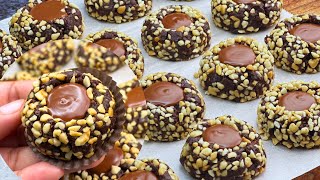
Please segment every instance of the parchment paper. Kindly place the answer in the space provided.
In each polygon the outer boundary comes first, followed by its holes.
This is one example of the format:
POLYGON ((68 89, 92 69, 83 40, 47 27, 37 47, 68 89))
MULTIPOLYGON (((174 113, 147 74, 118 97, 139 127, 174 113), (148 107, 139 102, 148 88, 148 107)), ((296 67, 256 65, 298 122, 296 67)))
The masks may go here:
MULTIPOLYGON (((257 118, 256 111, 259 100, 243 103, 235 103, 205 95, 198 82, 192 75, 198 70, 201 57, 185 62, 169 62, 148 56, 142 46, 140 35, 140 31, 144 20, 144 18, 131 22, 123 24, 113 24, 98 21, 88 16, 84 7, 83 0, 69 0, 78 5, 84 16, 86 28, 83 37, 85 37, 90 33, 96 32, 105 28, 109 28, 123 32, 137 40, 140 47, 145 58, 145 75, 161 71, 172 72, 177 73, 196 82, 198 87, 204 96, 207 108, 205 118, 213 118, 221 115, 230 114, 248 122, 257 129, 256 118, 257 118)), ((299 175, 320 165, 320 149, 315 149, 311 150, 295 149, 290 150, 282 146, 276 146, 272 145, 271 141, 265 141, 264 144, 267 155, 267 164, 266 171, 256 179, 261 180, 267 179, 278 180, 283 180, 290 179, 299 175)), ((177 173, 181 180, 187 180, 192 179, 184 170, 179 161, 180 152, 185 140, 169 143, 149 142, 144 142, 139 158, 144 158, 148 157, 159 158, 166 162, 177 173)), ((219 42, 235 36, 237 36, 217 28, 212 22, 210 7, 210 0, 196 0, 192 2, 178 2, 167 0, 153 0, 153 11, 165 6, 172 4, 179 4, 188 5, 200 9, 203 14, 208 18, 211 27, 212 35, 211 47, 219 42)), ((286 82, 294 80, 301 80, 308 81, 315 80, 320 82, 320 78, 319 74, 309 75, 297 75, 286 72, 280 69, 275 69, 276 74, 275 83, 282 82, 286 82)), ((272 28, 265 31, 253 34, 245 35, 255 38, 262 43, 265 36, 272 28)), ((0 28, 8 32, 8 19, 0 21, 0 28)), ((292 15, 283 10, 282 15, 282 19, 292 15)))

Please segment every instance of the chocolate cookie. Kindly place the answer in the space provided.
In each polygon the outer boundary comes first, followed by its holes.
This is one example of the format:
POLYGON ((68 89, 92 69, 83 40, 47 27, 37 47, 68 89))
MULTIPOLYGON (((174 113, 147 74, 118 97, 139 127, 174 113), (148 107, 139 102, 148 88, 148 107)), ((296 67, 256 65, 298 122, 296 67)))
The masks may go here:
POLYGON ((189 133, 202 118, 203 118, 205 109, 205 103, 202 96, 193 82, 177 74, 161 72, 157 73, 151 74, 141 80, 141 84, 144 90, 146 100, 149 113, 148 114, 148 128, 145 139, 155 141, 174 141, 186 138, 189 133))
POLYGON ((320 47, 320 16, 316 15, 298 15, 286 19, 280 22, 270 34, 266 36, 265 41, 269 48, 275 59, 275 65, 280 68, 284 70, 292 72, 297 74, 308 73, 316 73, 320 71, 319 61, 320 53, 319 49, 320 47))
POLYGON ((40 76, 47 73, 58 71, 71 60, 75 47, 74 41, 70 39, 64 39, 62 40, 50 41, 46 43, 40 45, 33 48, 26 53, 24 53, 21 57, 17 59, 18 64, 20 65, 21 69, 28 72, 34 76, 40 76))
POLYGON ((270 86, 274 78, 274 58, 268 50, 266 46, 258 43, 256 40, 245 37, 236 37, 236 38, 221 42, 205 53, 200 63, 200 69, 195 75, 199 80, 206 93, 217 97, 238 102, 245 102, 259 98, 270 86))
POLYGON ((9 67, 10 65, 14 63, 17 58, 21 55, 21 48, 15 38, 10 35, 6 34, 3 30, 0 29, 0 79, 1 79, 5 72, 9 67))
MULTIPOLYGON (((114 54, 111 49, 112 48, 108 49, 100 45, 95 44, 95 43, 83 41, 82 43, 81 41, 75 57, 75 61, 77 66, 80 67, 88 67, 99 70, 104 71, 107 73, 111 73, 117 70, 124 65, 125 56, 123 55, 122 54, 119 58, 116 54, 114 54)), ((111 40, 109 46, 113 46, 113 42, 111 40)))
POLYGON ((92 179, 117 179, 133 164, 139 153, 142 146, 134 137, 133 135, 122 132, 119 140, 115 144, 113 149, 109 150, 104 159, 99 165, 93 168, 86 170, 76 172, 69 175, 69 179, 81 180, 92 179))
POLYGON ((77 70, 66 70, 68 71, 57 72, 43 75, 38 80, 33 83, 34 88, 29 95, 22 113, 22 120, 28 144, 42 159, 66 169, 76 169, 95 160, 103 156, 103 152, 108 148, 109 142, 113 146, 120 134, 121 128, 123 121, 121 118, 122 111, 118 108, 123 106, 122 101, 115 89, 115 83, 109 78, 111 82, 105 82, 109 87, 105 86, 99 79, 88 73, 84 73, 77 70))
POLYGON ((252 179, 260 174, 265 170, 266 162, 266 156, 260 136, 255 131, 251 125, 232 116, 221 116, 213 119, 200 122, 197 126, 191 133, 185 144, 181 153, 180 160, 181 163, 188 173, 193 177, 197 179, 209 180, 216 179, 228 180, 233 179, 252 179))
POLYGON ((71 38, 76 39, 80 38, 83 32, 84 25, 81 13, 79 9, 75 5, 70 3, 66 0, 52 0, 48 1, 38 0, 30 0, 29 3, 20 9, 13 15, 11 20, 9 24, 10 26, 10 31, 13 36, 16 37, 19 43, 23 49, 28 50, 43 43, 53 40, 71 38))
POLYGON ((318 113, 320 106, 319 104, 320 100, 320 85, 316 82, 310 82, 310 83, 299 81, 294 81, 292 82, 279 84, 273 87, 265 93, 258 107, 258 124, 259 132, 264 139, 271 139, 274 145, 281 144, 289 148, 310 148, 319 147, 320 145, 319 131, 320 125, 318 121, 318 113))
POLYGON ((147 114, 148 116, 148 111, 144 94, 144 92, 141 86, 139 81, 137 79, 133 79, 133 80, 122 83, 118 85, 120 89, 121 94, 122 94, 126 109, 126 114, 125 116, 126 120, 124 124, 124 131, 131 133, 137 138, 144 138, 147 129, 148 123, 147 114))
POLYGON ((132 21, 139 18, 144 16, 151 10, 152 6, 152 1, 150 0, 127 1, 121 0, 105 1, 101 1, 97 2, 96 0, 87 0, 83 1, 85 2, 86 9, 90 16, 99 20, 115 23, 122 23, 132 21))
POLYGON ((127 180, 138 179, 157 180, 177 180, 179 179, 177 175, 174 172, 167 164, 162 161, 158 159, 144 159, 142 160, 136 160, 133 165, 129 167, 125 174, 120 177, 119 180, 127 180))
POLYGON ((166 60, 176 61, 189 60, 199 56, 210 47, 211 36, 210 27, 208 22, 201 12, 189 6, 177 5, 171 5, 163 8, 147 16, 142 28, 141 38, 144 47, 148 54, 152 56, 155 56, 161 59, 166 60))
POLYGON ((79 50, 75 59, 77 66, 94 68, 103 71, 112 72, 116 70, 120 67, 125 63, 131 68, 138 78, 142 77, 144 70, 144 59, 142 55, 141 50, 138 48, 137 43, 128 36, 122 33, 107 29, 90 35, 85 39, 92 43, 80 45, 79 50))
POLYGON ((214 22, 216 26, 233 33, 238 33, 240 34, 257 32, 264 29, 268 28, 277 23, 280 17, 283 5, 282 0, 211 0, 211 6, 213 22, 214 22))

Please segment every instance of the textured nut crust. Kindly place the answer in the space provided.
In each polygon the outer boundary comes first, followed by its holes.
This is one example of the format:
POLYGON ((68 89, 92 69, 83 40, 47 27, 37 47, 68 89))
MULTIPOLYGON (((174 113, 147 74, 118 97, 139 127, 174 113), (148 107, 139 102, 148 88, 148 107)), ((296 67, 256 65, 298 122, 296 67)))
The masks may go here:
POLYGON ((9 24, 10 26, 10 31, 13 36, 16 37, 19 43, 23 49, 28 50, 36 46, 51 40, 64 39, 70 38, 75 39, 80 38, 83 32, 84 28, 84 24, 82 16, 80 10, 75 5, 70 3, 66 0, 60 0, 66 5, 65 10, 68 16, 51 21, 48 22, 35 20, 30 14, 30 9, 37 4, 42 2, 44 0, 29 0, 28 4, 20 9, 13 15, 11 20, 9 24))
MULTIPOLYGON (((85 56, 76 58, 76 62, 78 66, 82 66, 87 67, 94 68, 102 70, 108 70, 108 67, 113 67, 114 70, 124 62, 131 68, 138 78, 142 77, 144 70, 144 59, 142 55, 141 51, 138 47, 137 42, 128 36, 123 33, 114 31, 109 29, 105 29, 105 30, 95 33, 89 35, 85 39, 91 42, 95 42, 101 39, 114 39, 119 41, 123 43, 126 50, 125 55, 118 58, 114 58, 110 59, 106 58, 101 59, 99 56, 92 56, 94 55, 92 51, 89 50, 93 48, 91 48, 84 54, 85 56)), ((109 57, 104 51, 102 47, 97 49, 101 52, 95 52, 101 55, 102 52, 102 57, 109 57)))
POLYGON ((40 76, 47 73, 58 71, 71 60, 71 58, 75 49, 75 45, 73 40, 69 39, 61 39, 63 40, 50 41, 35 48, 25 53, 17 59, 18 63, 23 70, 28 72, 34 76, 40 76))
POLYGON ((75 62, 78 67, 88 67, 93 69, 97 69, 104 72, 109 73, 111 73, 117 70, 124 65, 125 56, 118 57, 117 55, 109 53, 108 49, 101 46, 93 45, 91 42, 81 41, 75 57, 75 62))
POLYGON ((320 71, 319 61, 320 59, 320 41, 314 43, 310 43, 303 40, 300 37, 290 34, 289 30, 295 26, 303 23, 307 23, 320 24, 320 16, 316 15, 300 15, 285 19, 282 21, 271 31, 270 35, 266 36, 265 41, 269 49, 273 55, 275 59, 275 65, 280 68, 284 70, 292 72, 297 74, 308 73, 316 73, 320 71))
POLYGON ((13 81, 28 80, 34 80, 38 79, 29 73, 25 71, 19 71, 17 72, 13 75, 9 77, 3 78, 2 77, 1 81, 13 81))
POLYGON ((69 175, 69 179, 71 180, 73 179, 77 180, 96 179, 101 179, 106 180, 117 179, 133 164, 139 153, 142 146, 132 134, 130 134, 122 132, 121 135, 120 139, 116 142, 114 146, 122 149, 124 157, 121 161, 119 166, 112 166, 112 169, 108 172, 100 174, 96 174, 91 172, 87 170, 79 171, 75 173, 69 175))
POLYGON ((212 95, 221 98, 239 102, 244 102, 256 99, 264 93, 270 86, 274 78, 274 59, 273 57, 265 45, 260 44, 254 39, 239 36, 233 39, 229 39, 218 44, 204 54, 203 58, 200 62, 200 69, 194 76, 199 79, 202 87, 206 90, 206 94, 212 95), (243 44, 249 46, 253 50, 256 55, 255 63, 251 65, 240 67, 242 66, 234 66, 222 63, 219 60, 219 52, 224 48, 234 44, 243 44))
POLYGON ((16 39, 12 36, 8 34, 7 34, 2 30, 0 28, 0 40, 3 47, 1 52, 0 50, 0 79, 1 79, 5 72, 9 67, 12 63, 14 63, 17 58, 21 55, 21 47, 17 45, 18 43, 16 39))
POLYGON ((116 23, 122 23, 132 21, 139 18, 144 16, 151 10, 152 6, 152 1, 150 0, 137 0, 133 1, 121 0, 105 0, 101 1, 93 0, 85 0, 86 9, 90 16, 91 16, 99 20, 116 23))
POLYGON ((299 81, 294 81, 287 83, 282 83, 272 87, 271 89, 266 92, 261 101, 258 107, 257 113, 258 115, 258 124, 259 132, 264 140, 271 139, 274 145, 281 144, 289 148, 299 147, 304 148, 312 148, 320 146, 319 130, 320 126, 319 124, 320 96, 320 85, 316 82, 310 82, 310 83, 299 81), (301 91, 309 93, 311 95, 313 95, 317 103, 312 105, 309 110, 301 111, 290 111, 285 109, 285 107, 279 105, 279 98, 286 93, 293 91, 301 91))
POLYGON ((153 84, 157 82, 171 82, 183 89, 184 95, 184 99, 175 105, 167 107, 157 106, 151 103, 147 102, 148 110, 148 128, 145 139, 155 141, 174 141, 186 138, 189 133, 202 118, 203 118, 205 110, 205 103, 201 94, 193 82, 177 74, 162 72, 158 72, 160 73, 151 74, 145 77, 141 82, 143 89, 145 89, 153 84))
POLYGON ((192 59, 201 55, 204 51, 208 49, 210 45, 211 36, 210 27, 208 22, 206 18, 202 15, 200 11, 188 6, 178 5, 171 5, 154 12, 147 16, 142 28, 141 38, 144 47, 149 55, 158 57, 159 58, 165 60, 179 61, 192 59), (183 27, 177 30, 173 30, 164 28, 162 21, 165 15, 175 12, 180 12, 184 13, 188 15, 193 19, 193 23, 188 27, 183 27))
POLYGON ((211 6, 213 21, 215 24, 217 26, 233 33, 238 33, 240 34, 257 32, 261 30, 265 29, 277 23, 280 17, 281 12, 282 8, 282 0, 261 0, 247 4, 238 4, 231 0, 211 0, 211 6))
POLYGON ((72 160, 89 158, 94 155, 96 149, 106 143, 114 130, 113 128, 116 120, 114 113, 115 101, 113 95, 108 88, 101 83, 101 81, 89 74, 78 71, 69 71, 57 72, 43 75, 38 80, 33 83, 34 87, 30 94, 22 112, 22 122, 24 127, 26 127, 26 138, 37 151, 42 154, 52 158, 68 161, 72 160), (71 82, 81 84, 87 89, 87 94, 91 102, 84 119, 76 119, 66 122, 59 118, 53 118, 48 111, 46 99, 48 95, 54 87, 71 82))
POLYGON ((136 171, 141 170, 152 172, 157 178, 159 180, 179 180, 178 176, 174 173, 174 172, 167 164, 162 161, 158 159, 144 159, 142 160, 136 160, 133 165, 129 167, 125 174, 136 171))
POLYGON ((243 121, 231 116, 221 116, 214 119, 203 121, 197 125, 197 127, 191 132, 189 137, 183 147, 180 158, 181 163, 189 174, 194 178, 206 180, 219 179, 233 180, 234 179, 252 179, 260 174, 265 170, 266 162, 266 156, 260 136, 255 131, 251 125, 243 121), (235 129, 239 131, 242 141, 239 145, 232 148, 219 148, 219 145, 214 143, 210 143, 203 140, 202 134, 205 129, 216 124, 224 124, 232 126, 235 129))
MULTIPOLYGON (((130 107, 126 108, 126 114, 125 116, 126 120, 124 124, 124 131, 132 134, 137 138, 144 138, 146 132, 148 127, 148 122, 147 118, 148 112, 147 106, 141 106, 132 108, 130 107)), ((124 83, 119 84, 120 92, 122 94, 124 102, 128 101, 127 100, 127 93, 128 93, 134 88, 141 86, 139 81, 137 79, 133 79, 124 83)))

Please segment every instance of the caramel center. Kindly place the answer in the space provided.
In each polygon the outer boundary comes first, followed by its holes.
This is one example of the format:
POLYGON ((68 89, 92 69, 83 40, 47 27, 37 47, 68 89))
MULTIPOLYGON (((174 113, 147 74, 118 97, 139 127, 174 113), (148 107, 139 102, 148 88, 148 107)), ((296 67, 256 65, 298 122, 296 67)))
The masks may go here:
POLYGON ((49 109, 49 113, 55 118, 60 118, 65 121, 69 121, 73 119, 80 119, 84 117, 90 105, 90 100, 87 95, 86 90, 82 85, 74 83, 67 83, 69 84, 64 84, 56 87, 52 90, 48 96, 47 101, 47 105, 49 109))
POLYGON ((126 174, 119 179, 120 180, 158 180, 158 179, 152 172, 141 170, 140 170, 126 174))
POLYGON ((156 82, 144 90, 146 100, 151 103, 155 105, 165 106, 169 106, 177 104, 180 101, 184 99, 184 93, 182 89, 180 87, 173 83, 169 82, 156 82))
POLYGON ((210 143, 214 143, 218 144, 220 148, 232 148, 240 144, 242 140, 242 139, 238 131, 235 130, 235 129, 228 125, 218 124, 220 125, 215 125, 207 128, 203 133, 203 137, 204 141, 206 141, 210 143))
POLYGON ((141 87, 137 87, 131 90, 131 91, 127 93, 127 99, 125 104, 127 108, 129 107, 133 108, 134 107, 140 107, 146 105, 146 100, 143 89, 141 87))
POLYGON ((96 174, 106 173, 110 171, 113 165, 114 166, 119 166, 124 156, 123 153, 122 149, 118 148, 119 147, 115 147, 111 149, 110 149, 105 156, 104 160, 97 166, 89 170, 92 172, 96 174))
POLYGON ((113 53, 119 57, 123 56, 123 54, 124 56, 126 51, 124 45, 121 41, 120 41, 113 39, 102 39, 95 42, 95 43, 106 48, 113 53))
POLYGON ((292 111, 299 111, 308 110, 311 106, 312 104, 316 103, 316 102, 315 98, 311 95, 305 92, 299 91, 295 91, 287 93, 280 97, 279 101, 279 105, 282 106, 284 106, 287 110, 292 111))
POLYGON ((2 39, 0 39, 0 54, 3 50, 3 46, 2 39))
POLYGON ((34 17, 34 19, 41 21, 42 20, 46 21, 50 21, 67 16, 67 13, 64 11, 62 10, 65 8, 65 4, 64 4, 59 0, 46 0, 48 1, 44 1, 41 3, 36 5, 31 9, 30 14, 30 15, 34 17))
POLYGON ((298 36, 305 41, 313 43, 318 42, 316 41, 320 40, 320 25, 317 24, 305 23, 296 26, 289 31, 292 35, 298 36))
POLYGON ((165 28, 169 29, 176 30, 181 27, 183 26, 186 27, 191 26, 189 25, 193 22, 191 18, 191 17, 184 13, 173 13, 166 15, 162 20, 162 22, 165 28))
POLYGON ((249 47, 245 45, 237 44, 235 44, 222 49, 219 53, 219 58, 220 62, 234 66, 246 66, 254 63, 255 61, 256 56, 253 50, 249 47))

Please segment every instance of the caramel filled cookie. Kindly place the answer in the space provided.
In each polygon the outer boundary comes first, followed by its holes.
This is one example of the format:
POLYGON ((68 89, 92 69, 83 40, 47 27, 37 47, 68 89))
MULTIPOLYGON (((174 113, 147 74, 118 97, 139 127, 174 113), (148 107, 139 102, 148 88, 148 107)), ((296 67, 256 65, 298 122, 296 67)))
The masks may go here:
POLYGON ((172 5, 160 9, 147 16, 142 28, 141 38, 144 47, 148 54, 159 58, 165 60, 178 61, 189 60, 199 56, 210 47, 211 33, 209 23, 200 11, 189 6, 177 5, 172 5))
POLYGON ((117 179, 133 164, 139 153, 142 146, 134 137, 132 134, 122 132, 119 140, 115 144, 113 148, 109 150, 105 156, 104 160, 97 166, 93 168, 81 171, 76 172, 69 175, 69 179, 79 180, 84 179, 82 180, 91 179, 117 179))
POLYGON ((289 148, 312 148, 320 146, 320 139, 318 130, 320 126, 318 122, 319 97, 320 85, 316 82, 310 82, 294 81, 287 83, 282 83, 275 86, 268 90, 262 98, 258 107, 258 124, 259 132, 264 139, 271 139, 274 145, 281 144, 289 148))
POLYGON ((104 155, 103 151, 107 150, 110 145, 114 146, 114 142, 119 138, 123 120, 123 102, 120 96, 114 81, 109 78, 109 83, 105 76, 103 83, 91 74, 82 72, 79 70, 65 70, 67 71, 58 72, 42 75, 38 80, 33 83, 33 89, 29 95, 22 112, 22 122, 25 129, 25 133, 28 144, 41 159, 49 162, 65 169, 76 169, 91 163, 104 155))
POLYGON ((316 73, 320 71, 319 61, 320 53, 319 49, 320 47, 320 16, 314 15, 298 15, 286 19, 280 22, 270 34, 266 36, 265 41, 270 51, 275 59, 275 65, 283 70, 298 74, 309 73, 316 73))
POLYGON ((266 90, 268 90, 274 79, 274 59, 273 57, 265 45, 260 44, 254 39, 239 36, 233 39, 229 39, 218 44, 204 54, 203 58, 200 62, 200 67, 198 71, 194 76, 199 79, 201 85, 206 91, 207 94, 232 101, 241 102, 245 102, 259 98, 266 90))
POLYGON ((202 96, 193 82, 177 74, 172 73, 158 72, 160 73, 150 74, 141 80, 141 84, 144 90, 144 94, 147 102, 148 112, 148 128, 146 134, 146 139, 153 141, 174 141, 186 138, 189 133, 202 118, 203 118, 205 110, 205 103, 202 96))
POLYGON ((124 124, 124 131, 130 133, 131 133, 137 138, 144 138, 146 132, 148 127, 148 110, 146 100, 143 89, 141 86, 140 82, 136 79, 132 79, 132 80, 119 84, 120 91, 123 97, 125 104, 126 110, 126 114, 125 116, 126 120, 124 124))
POLYGON ((10 33, 16 38, 23 49, 28 50, 43 43, 47 42, 51 40, 64 39, 70 38, 75 39, 79 39, 84 31, 84 25, 82 16, 80 10, 74 4, 70 3, 66 0, 49 0, 51 1, 43 0, 30 0, 27 5, 18 10, 12 17, 9 24, 10 26, 10 33))
POLYGON ((77 65, 80 67, 87 67, 97 69, 101 71, 106 71, 107 73, 114 72, 125 64, 127 64, 132 70, 138 78, 142 77, 144 70, 144 59, 142 55, 141 51, 138 47, 137 42, 128 36, 123 33, 114 31, 109 29, 105 29, 105 30, 95 33, 89 35, 85 39, 91 43, 84 42, 80 44, 75 60, 77 65))
POLYGON ((280 18, 283 3, 282 0, 211 0, 211 4, 212 16, 214 24, 218 27, 231 32, 240 34, 257 32, 264 29, 268 28, 277 23, 280 18))
POLYGON ((251 125, 232 116, 221 116, 214 119, 207 120, 200 122, 194 130, 190 134, 181 152, 180 161, 185 170, 193 177, 197 179, 209 180, 216 179, 223 179, 227 180, 232 179, 252 179, 265 171, 266 163, 266 156, 260 136, 256 132, 251 125))

